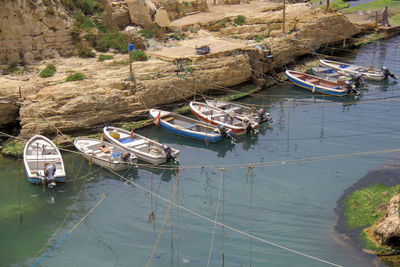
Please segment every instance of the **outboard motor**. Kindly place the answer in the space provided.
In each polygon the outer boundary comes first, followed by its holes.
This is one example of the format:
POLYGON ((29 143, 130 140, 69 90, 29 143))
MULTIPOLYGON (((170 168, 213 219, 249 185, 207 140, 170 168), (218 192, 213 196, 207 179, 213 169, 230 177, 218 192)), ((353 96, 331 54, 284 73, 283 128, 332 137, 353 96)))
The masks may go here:
POLYGON ((351 75, 352 82, 353 82, 356 88, 366 88, 368 84, 365 80, 363 74, 359 74, 357 75, 351 75))
POLYGON ((130 153, 126 151, 127 152, 122 153, 120 157, 121 157, 121 159, 123 162, 132 163, 131 155, 130 153))
POLYGON ((353 82, 349 81, 345 81, 345 85, 344 85, 347 90, 348 94, 354 93, 355 94, 359 94, 359 90, 358 90, 353 82))
POLYGON ((393 79, 397 80, 397 75, 391 73, 388 68, 384 66, 384 67, 381 68, 381 70, 384 74, 386 79, 387 77, 388 79, 388 76, 392 77, 393 79))
POLYGON ((223 138, 230 138, 232 142, 233 143, 234 143, 234 139, 231 134, 231 130, 227 130, 222 124, 219 124, 217 127, 218 134, 219 132, 223 138))
POLYGON ((263 108, 259 108, 261 109, 257 110, 257 117, 259 118, 259 122, 268 121, 268 122, 272 122, 272 119, 269 112, 268 114, 263 108))
POLYGON ((162 144, 162 147, 166 155, 166 161, 169 162, 172 160, 175 160, 173 161, 178 162, 178 160, 173 155, 173 150, 168 146, 164 144, 162 144))
POLYGON ((45 180, 48 186, 48 188, 52 188, 56 186, 55 178, 56 168, 55 164, 51 163, 49 165, 48 163, 45 167, 44 174, 45 172, 45 180))

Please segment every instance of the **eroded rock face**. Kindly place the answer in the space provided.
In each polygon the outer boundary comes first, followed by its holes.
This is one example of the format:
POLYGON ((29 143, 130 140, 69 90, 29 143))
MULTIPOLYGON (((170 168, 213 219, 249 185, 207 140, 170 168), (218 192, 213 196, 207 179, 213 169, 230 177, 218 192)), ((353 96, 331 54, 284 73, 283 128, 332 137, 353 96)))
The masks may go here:
POLYGON ((26 0, 1 0, 0 17, 0 64, 21 63, 31 63, 34 58, 42 58, 53 57, 57 54, 64 54, 69 52, 73 49, 71 31, 72 21, 66 14, 61 4, 49 6, 45 6, 38 1, 37 3, 26 0))
POLYGON ((0 115, 1 113, 0 120, 0 127, 10 124, 12 124, 16 122, 18 115, 19 108, 18 107, 15 103, 15 102, 9 99, 1 99, 0 97, 0 115))
POLYGON ((400 217, 399 213, 400 201, 400 194, 397 194, 390 200, 387 212, 386 218, 380 223, 376 227, 373 232, 375 238, 381 245, 388 246, 394 248, 400 248, 400 217))

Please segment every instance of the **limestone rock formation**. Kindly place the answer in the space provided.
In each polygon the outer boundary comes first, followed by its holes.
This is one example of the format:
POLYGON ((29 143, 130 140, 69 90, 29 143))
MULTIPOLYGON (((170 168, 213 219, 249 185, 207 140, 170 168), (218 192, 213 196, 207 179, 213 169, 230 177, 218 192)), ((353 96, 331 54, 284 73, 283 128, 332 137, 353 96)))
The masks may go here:
POLYGON ((15 102, 10 99, 2 98, 0 100, 0 115, 1 113, 0 120, 0 127, 7 125, 7 124, 11 124, 15 123, 18 116, 18 113, 19 109, 15 102))
POLYGON ((31 63, 34 58, 41 58, 52 57, 56 54, 64 54, 70 52, 73 48, 72 43, 71 28, 73 21, 67 15, 61 4, 55 4, 50 6, 46 6, 40 2, 24 0, 3 0, 1 4, 0 13, 0 64, 6 64, 23 62, 24 63, 31 63))
POLYGON ((386 218, 382 219, 384 220, 378 224, 374 230, 373 233, 374 238, 382 245, 387 246, 394 248, 400 248, 400 217, 399 213, 400 203, 400 194, 397 194, 390 200, 387 211, 386 218))
POLYGON ((130 19, 132 23, 133 24, 141 26, 146 26, 152 23, 153 22, 153 18, 152 18, 156 11, 156 8, 154 4, 149 0, 128 0, 126 1, 129 13, 130 19))

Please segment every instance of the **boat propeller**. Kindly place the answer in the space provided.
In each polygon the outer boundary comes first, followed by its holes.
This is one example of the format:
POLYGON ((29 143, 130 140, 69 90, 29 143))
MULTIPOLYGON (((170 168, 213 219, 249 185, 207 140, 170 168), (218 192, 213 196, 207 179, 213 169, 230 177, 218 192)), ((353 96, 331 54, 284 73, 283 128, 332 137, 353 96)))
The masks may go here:
POLYGON ((351 81, 355 86, 357 88, 366 88, 368 87, 368 83, 365 81, 364 76, 363 74, 359 74, 357 75, 351 75, 350 78, 351 76, 351 81))
POLYGON ((166 155, 166 161, 169 162, 172 160, 176 163, 179 163, 179 160, 173 155, 173 151, 172 148, 164 144, 163 143, 162 147, 166 155))
POLYGON ((396 78, 398 78, 396 74, 391 73, 388 68, 384 66, 385 67, 381 67, 383 68, 381 69, 385 76, 385 78, 389 77, 389 76, 396 80, 398 79, 396 78))
POLYGON ((360 91, 356 86, 354 82, 350 81, 345 81, 345 87, 347 90, 348 94, 353 94, 351 93, 358 94, 360 93, 360 91))
POLYGON ((260 122, 267 121, 272 123, 273 121, 271 115, 270 117, 270 113, 267 113, 263 108, 259 108, 261 109, 257 110, 257 117, 258 117, 260 122))

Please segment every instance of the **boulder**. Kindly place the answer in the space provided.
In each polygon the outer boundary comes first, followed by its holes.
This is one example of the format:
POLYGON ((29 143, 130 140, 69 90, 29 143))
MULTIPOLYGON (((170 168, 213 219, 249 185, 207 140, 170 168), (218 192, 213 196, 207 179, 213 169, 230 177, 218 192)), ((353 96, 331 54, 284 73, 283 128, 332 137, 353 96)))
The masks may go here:
POLYGON ((384 246, 388 246, 394 248, 400 248, 400 221, 399 210, 400 194, 397 194, 390 200, 386 216, 376 227, 373 232, 373 235, 377 242, 384 246))
POLYGON ((168 14, 168 12, 162 9, 158 9, 155 15, 154 19, 157 24, 161 27, 169 27, 171 22, 170 21, 168 14))
POLYGON ((152 17, 155 13, 155 5, 149 5, 150 1, 140 0, 128 0, 126 1, 130 18, 132 24, 138 25, 143 27, 148 25, 152 23, 153 20, 152 17))

